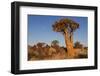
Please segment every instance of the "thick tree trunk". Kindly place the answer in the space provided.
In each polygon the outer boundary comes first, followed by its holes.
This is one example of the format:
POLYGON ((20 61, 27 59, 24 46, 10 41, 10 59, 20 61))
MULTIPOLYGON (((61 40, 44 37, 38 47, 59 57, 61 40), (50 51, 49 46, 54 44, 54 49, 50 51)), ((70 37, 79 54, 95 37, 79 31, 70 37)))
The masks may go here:
POLYGON ((71 32, 70 38, 72 45, 73 46, 74 46, 73 43, 73 32, 71 32))
POLYGON ((73 41, 74 40, 70 39, 70 37, 67 31, 66 30, 64 36, 65 38, 65 42, 67 50, 67 54, 68 58, 74 58, 75 54, 75 52, 73 46, 73 41))

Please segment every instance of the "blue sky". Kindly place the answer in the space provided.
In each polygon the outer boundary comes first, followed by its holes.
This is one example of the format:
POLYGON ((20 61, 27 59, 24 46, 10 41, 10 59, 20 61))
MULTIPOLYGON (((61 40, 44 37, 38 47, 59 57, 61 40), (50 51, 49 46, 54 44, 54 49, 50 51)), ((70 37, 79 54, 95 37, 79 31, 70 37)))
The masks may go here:
POLYGON ((57 16, 43 15, 28 15, 28 45, 33 45, 39 42, 44 42, 48 44, 51 44, 51 41, 54 40, 58 40, 60 45, 63 46, 65 46, 65 43, 64 38, 62 34, 58 32, 54 32, 52 28, 52 24, 56 21, 62 18, 69 18, 75 21, 80 24, 79 30, 78 28, 74 33, 74 42, 79 41, 85 46, 89 45, 88 44, 88 18, 86 17, 69 16, 57 16))

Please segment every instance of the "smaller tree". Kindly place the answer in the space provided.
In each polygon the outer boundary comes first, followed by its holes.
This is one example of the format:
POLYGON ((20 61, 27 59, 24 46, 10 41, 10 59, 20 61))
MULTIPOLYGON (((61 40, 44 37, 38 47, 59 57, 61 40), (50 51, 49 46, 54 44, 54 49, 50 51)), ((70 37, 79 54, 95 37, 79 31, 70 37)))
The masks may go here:
POLYGON ((57 40, 53 40, 51 44, 53 46, 59 46, 59 41, 57 40))
POLYGON ((84 47, 85 50, 88 50, 88 47, 84 47))
POLYGON ((39 48, 43 47, 45 43, 40 42, 38 43, 37 44, 38 48, 39 48))
POLYGON ((82 48, 83 46, 84 45, 80 44, 81 43, 77 41, 77 42, 74 43, 74 48, 82 48))

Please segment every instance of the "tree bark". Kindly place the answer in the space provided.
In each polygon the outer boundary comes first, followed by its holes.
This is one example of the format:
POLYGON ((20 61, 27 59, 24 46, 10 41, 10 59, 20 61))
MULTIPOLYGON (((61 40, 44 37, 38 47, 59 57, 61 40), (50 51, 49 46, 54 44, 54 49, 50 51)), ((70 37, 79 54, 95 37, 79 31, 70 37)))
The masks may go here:
POLYGON ((70 36, 68 32, 66 31, 65 31, 64 35, 65 39, 65 42, 67 50, 67 54, 68 58, 74 58, 75 54, 73 46, 73 42, 70 38, 70 36))
POLYGON ((71 39, 72 46, 74 46, 73 43, 73 32, 71 32, 70 37, 70 41, 71 39))

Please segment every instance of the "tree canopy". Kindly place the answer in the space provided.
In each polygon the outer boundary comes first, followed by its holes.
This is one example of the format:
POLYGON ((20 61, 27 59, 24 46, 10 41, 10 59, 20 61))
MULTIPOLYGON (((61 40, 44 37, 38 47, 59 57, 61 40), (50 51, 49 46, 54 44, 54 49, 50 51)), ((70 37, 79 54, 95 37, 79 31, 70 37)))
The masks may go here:
POLYGON ((68 32, 72 32, 75 31, 78 27, 79 29, 79 24, 72 20, 67 18, 62 18, 64 19, 61 19, 55 22, 52 26, 54 31, 59 32, 64 32, 66 29, 68 32))

